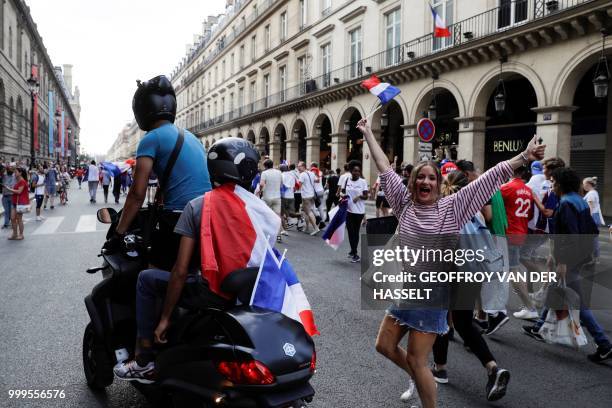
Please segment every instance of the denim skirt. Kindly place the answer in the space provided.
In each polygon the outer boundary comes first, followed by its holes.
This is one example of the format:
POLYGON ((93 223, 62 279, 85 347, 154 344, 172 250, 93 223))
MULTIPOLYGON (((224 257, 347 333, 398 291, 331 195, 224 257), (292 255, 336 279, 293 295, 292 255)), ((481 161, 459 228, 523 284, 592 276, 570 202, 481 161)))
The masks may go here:
POLYGON ((448 332, 449 328, 447 318, 448 311, 446 310, 409 309, 401 309, 392 307, 387 310, 387 314, 396 320, 398 324, 417 331, 442 335, 448 332))

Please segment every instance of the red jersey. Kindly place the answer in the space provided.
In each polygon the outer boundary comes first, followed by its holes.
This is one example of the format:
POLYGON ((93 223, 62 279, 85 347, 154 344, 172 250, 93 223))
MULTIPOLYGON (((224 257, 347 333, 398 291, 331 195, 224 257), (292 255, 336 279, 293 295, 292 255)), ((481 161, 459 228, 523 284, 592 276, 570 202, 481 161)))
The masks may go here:
POLYGON ((528 187, 522 179, 514 177, 511 181, 501 186, 500 190, 504 201, 508 224, 506 233, 509 237, 509 243, 516 245, 521 245, 525 240, 519 236, 528 234, 528 224, 533 214, 533 203, 534 203, 532 190, 528 187))

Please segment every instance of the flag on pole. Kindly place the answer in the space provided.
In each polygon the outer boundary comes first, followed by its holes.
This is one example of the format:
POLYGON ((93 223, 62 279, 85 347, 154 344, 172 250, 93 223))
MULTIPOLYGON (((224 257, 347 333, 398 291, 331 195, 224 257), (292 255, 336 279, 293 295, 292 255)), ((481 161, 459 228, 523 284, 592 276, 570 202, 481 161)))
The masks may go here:
POLYGON ((430 4, 430 8, 432 12, 434 23, 434 32, 433 34, 435 38, 439 38, 450 37, 451 33, 447 27, 445 22, 430 4))
POLYGON ((388 83, 382 83, 376 75, 372 75, 369 79, 365 80, 361 83, 361 86, 367 89, 374 95, 378 97, 380 101, 383 105, 387 103, 400 93, 399 89, 393 86, 388 83))
POLYGON ((321 238, 331 247, 335 250, 337 250, 344 240, 344 234, 346 222, 348 205, 346 199, 344 199, 329 213, 330 221, 321 238))
POLYGON ((251 305, 279 312, 302 324, 307 333, 311 336, 320 334, 316 326, 311 308, 301 284, 291 265, 283 256, 279 258, 280 254, 268 244, 266 248, 266 253, 258 274, 250 302, 251 305))

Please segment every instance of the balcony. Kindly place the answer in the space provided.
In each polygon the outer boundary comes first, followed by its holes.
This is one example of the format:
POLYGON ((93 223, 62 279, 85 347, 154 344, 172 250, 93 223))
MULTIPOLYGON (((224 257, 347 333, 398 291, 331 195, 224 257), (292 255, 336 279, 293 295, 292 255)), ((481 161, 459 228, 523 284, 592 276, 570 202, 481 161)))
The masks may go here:
MULTIPOLYGON (((305 80, 298 84, 259 100, 254 101, 233 111, 229 114, 219 118, 230 117, 240 119, 246 116, 260 112, 279 109, 281 104, 286 107, 310 96, 309 94, 318 95, 320 91, 339 88, 343 85, 350 86, 354 85, 359 86, 360 81, 375 72, 386 72, 397 68, 414 67, 419 76, 427 76, 437 64, 421 68, 425 61, 441 53, 456 50, 457 52, 475 42, 501 34, 528 23, 538 21, 598 0, 516 0, 509 4, 492 9, 449 26, 452 36, 447 39, 434 38, 432 34, 426 35, 360 60, 317 77, 305 80), (533 6, 530 10, 529 5, 533 6)), ((223 119, 219 121, 205 123, 205 128, 216 127, 225 123, 223 119)), ((496 49, 495 52, 504 52, 496 49)))

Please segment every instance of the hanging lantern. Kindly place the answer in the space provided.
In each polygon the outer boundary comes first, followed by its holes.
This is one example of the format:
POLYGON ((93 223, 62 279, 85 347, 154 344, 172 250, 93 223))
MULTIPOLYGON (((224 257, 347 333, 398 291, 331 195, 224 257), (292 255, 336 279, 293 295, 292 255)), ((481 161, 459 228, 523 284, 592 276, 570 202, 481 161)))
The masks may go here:
POLYGON ((350 122, 349 120, 345 120, 344 123, 343 128, 345 132, 349 132, 350 130, 350 122))
POLYGON ((381 116, 381 126, 382 128, 386 128, 388 125, 388 115, 385 113, 384 112, 381 116))
POLYGON ((500 115, 505 112, 506 104, 506 95, 504 81, 500 77, 498 84, 496 93, 494 97, 495 111, 500 115))
POLYGON ((432 120, 432 121, 437 119, 437 108, 435 99, 435 95, 431 103, 428 108, 427 115, 430 120, 432 120))
POLYGON ((608 95, 609 88, 610 74, 608 66, 607 58, 604 53, 605 47, 605 42, 606 38, 609 33, 606 29, 601 29, 602 37, 602 46, 601 55, 596 68, 593 80, 594 92, 595 97, 599 99, 605 99, 608 95))

